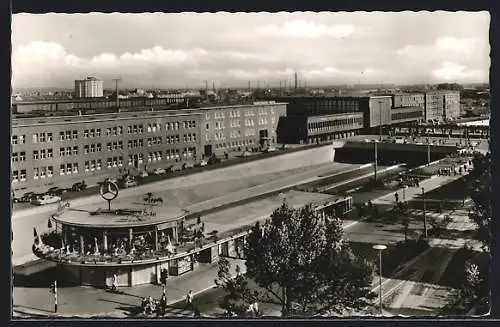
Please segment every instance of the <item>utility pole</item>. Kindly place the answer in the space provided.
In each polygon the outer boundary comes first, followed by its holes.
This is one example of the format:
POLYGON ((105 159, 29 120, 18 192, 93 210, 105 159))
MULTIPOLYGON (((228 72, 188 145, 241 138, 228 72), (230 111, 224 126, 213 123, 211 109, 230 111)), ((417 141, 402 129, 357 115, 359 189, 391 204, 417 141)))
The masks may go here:
POLYGON ((422 191, 423 205, 423 209, 424 227, 424 233, 426 240, 428 236, 427 228, 426 211, 426 201, 425 194, 425 190, 422 186, 422 191))
POLYGON ((112 80, 115 82, 116 104, 116 105, 118 112, 119 110, 119 98, 118 87, 118 83, 122 81, 122 79, 121 78, 117 78, 112 80))
POLYGON ((429 145, 428 143, 427 148, 427 166, 430 165, 431 157, 430 143, 429 145))

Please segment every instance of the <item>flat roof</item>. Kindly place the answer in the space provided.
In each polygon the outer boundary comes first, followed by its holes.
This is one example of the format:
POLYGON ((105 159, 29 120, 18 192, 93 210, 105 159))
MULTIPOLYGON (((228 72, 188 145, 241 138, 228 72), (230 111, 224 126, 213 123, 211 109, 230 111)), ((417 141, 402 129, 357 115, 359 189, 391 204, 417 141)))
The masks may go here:
POLYGON ((111 210, 121 209, 122 211, 115 214, 108 214, 104 213, 93 215, 91 213, 99 209, 107 211, 108 205, 104 199, 101 204, 73 207, 67 208, 58 215, 53 216, 54 220, 59 223, 71 226, 91 228, 121 228, 136 227, 156 225, 167 222, 175 221, 184 217, 188 212, 178 207, 170 205, 154 205, 154 206, 139 202, 131 202, 124 198, 121 202, 119 199, 111 202, 111 210), (157 215, 141 215, 137 213, 128 213, 124 210, 135 211, 141 211, 145 209, 152 209, 157 215))
POLYGON ((269 218, 273 211, 280 207, 284 200, 292 207, 297 209, 311 203, 318 204, 344 198, 338 196, 329 194, 305 192, 292 190, 288 192, 279 194, 245 204, 222 210, 216 211, 207 215, 202 215, 201 218, 205 225, 205 230, 209 232, 216 229, 220 233, 236 229, 243 226, 252 225, 259 221, 269 218))

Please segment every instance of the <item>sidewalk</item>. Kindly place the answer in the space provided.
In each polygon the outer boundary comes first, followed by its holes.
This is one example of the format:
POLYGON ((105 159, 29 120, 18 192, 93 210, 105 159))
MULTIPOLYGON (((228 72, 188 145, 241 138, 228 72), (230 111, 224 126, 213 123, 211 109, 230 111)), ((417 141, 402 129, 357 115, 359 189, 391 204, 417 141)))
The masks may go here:
MULTIPOLYGON (((117 317, 128 317, 139 308, 144 297, 160 298, 162 294, 162 285, 145 284, 133 287, 120 287, 120 294, 110 292, 103 289, 82 286, 68 287, 62 287, 58 289, 58 314, 53 313, 53 296, 49 291, 48 287, 14 287, 13 294, 13 310, 15 315, 23 314, 44 316, 73 317, 81 316, 86 317, 96 316, 117 317)), ((218 265, 214 264, 201 264, 193 271, 181 276, 170 276, 167 281, 167 297, 169 307, 176 303, 183 301, 188 291, 192 289, 196 302, 196 295, 214 287, 214 281, 217 277, 218 265)), ((178 316, 191 317, 193 313, 189 310, 179 309, 178 306, 168 308, 166 317, 171 316, 178 316)), ((231 272, 235 275, 235 268, 238 264, 244 273, 245 265, 243 260, 235 259, 228 259, 231 264, 231 272)))

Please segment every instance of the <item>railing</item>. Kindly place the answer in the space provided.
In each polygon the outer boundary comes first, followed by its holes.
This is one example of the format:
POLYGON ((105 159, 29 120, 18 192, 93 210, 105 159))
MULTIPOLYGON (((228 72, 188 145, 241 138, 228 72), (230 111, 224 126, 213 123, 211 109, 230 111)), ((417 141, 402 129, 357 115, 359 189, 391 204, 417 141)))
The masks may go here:
POLYGON ((212 234, 214 235, 196 242, 191 241, 179 244, 172 253, 169 249, 156 250, 151 250, 133 254, 117 254, 119 255, 98 253, 92 254, 82 254, 74 252, 67 253, 65 249, 56 249, 48 244, 46 244, 34 249, 34 254, 38 257, 44 259, 61 263, 87 265, 105 265, 128 264, 136 264, 147 263, 151 261, 162 260, 171 260, 183 257, 192 253, 196 253, 205 249, 229 240, 234 237, 244 236, 255 224, 249 224, 218 234, 212 234))

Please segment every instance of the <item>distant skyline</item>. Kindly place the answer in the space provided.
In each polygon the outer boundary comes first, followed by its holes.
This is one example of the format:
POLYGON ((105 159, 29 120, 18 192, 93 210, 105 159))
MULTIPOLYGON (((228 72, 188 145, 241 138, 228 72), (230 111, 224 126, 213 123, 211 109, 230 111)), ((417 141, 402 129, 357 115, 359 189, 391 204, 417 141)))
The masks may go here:
POLYGON ((368 13, 364 12, 344 13, 277 13, 153 14, 14 14, 12 20, 12 82, 14 88, 45 87, 73 88, 74 80, 92 76, 105 80, 105 89, 113 86, 112 78, 122 77, 121 88, 202 88, 206 79, 210 89, 214 80, 217 87, 244 87, 251 81, 253 86, 278 85, 280 80, 293 84, 293 72, 298 72, 302 85, 367 84, 460 83, 489 83, 489 12, 432 12, 368 13))

